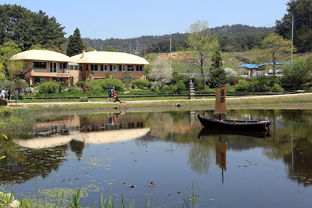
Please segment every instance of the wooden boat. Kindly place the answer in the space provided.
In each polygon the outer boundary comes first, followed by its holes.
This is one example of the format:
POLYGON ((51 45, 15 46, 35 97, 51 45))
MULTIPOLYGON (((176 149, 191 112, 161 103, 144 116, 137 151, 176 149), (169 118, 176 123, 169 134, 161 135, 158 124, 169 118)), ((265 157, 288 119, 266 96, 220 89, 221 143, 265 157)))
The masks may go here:
MULTIPOLYGON (((256 131, 265 132, 269 131, 271 125, 271 121, 245 120, 229 120, 223 119, 225 120, 204 117, 198 114, 198 118, 201 123, 204 127, 211 128, 229 130, 251 131, 256 131)), ((221 86, 217 88, 216 89, 216 95, 215 110, 214 114, 221 115, 225 115, 226 113, 226 88, 225 86, 221 86)))
POLYGON ((247 120, 220 120, 212 118, 207 118, 200 115, 198 115, 198 118, 202 125, 205 127, 220 129, 239 130, 244 131, 242 130, 249 131, 256 131, 265 132, 269 130, 271 123, 271 121, 267 121, 247 120))

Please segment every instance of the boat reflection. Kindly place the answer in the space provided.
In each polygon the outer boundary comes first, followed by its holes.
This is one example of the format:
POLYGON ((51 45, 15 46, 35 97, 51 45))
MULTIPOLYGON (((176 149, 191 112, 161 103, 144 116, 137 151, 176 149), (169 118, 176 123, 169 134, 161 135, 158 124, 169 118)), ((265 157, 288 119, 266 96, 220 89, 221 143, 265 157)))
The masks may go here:
POLYGON ((270 137, 270 132, 249 131, 232 130, 224 129, 215 129, 204 127, 200 132, 198 136, 198 138, 204 137, 205 136, 222 135, 233 135, 252 137, 257 138, 261 138, 265 139, 269 137, 270 137))

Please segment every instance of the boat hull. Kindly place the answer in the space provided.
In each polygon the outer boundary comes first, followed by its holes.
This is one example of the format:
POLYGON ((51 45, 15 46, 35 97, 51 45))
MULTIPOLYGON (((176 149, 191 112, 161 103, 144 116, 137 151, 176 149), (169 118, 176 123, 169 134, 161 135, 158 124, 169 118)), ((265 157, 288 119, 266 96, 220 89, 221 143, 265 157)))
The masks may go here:
POLYGON ((249 131, 256 131, 265 132, 269 131, 271 125, 271 121, 258 121, 248 120, 244 121, 238 120, 219 120, 217 119, 204 117, 198 114, 198 118, 201 123, 204 127, 218 129, 232 130, 249 131))

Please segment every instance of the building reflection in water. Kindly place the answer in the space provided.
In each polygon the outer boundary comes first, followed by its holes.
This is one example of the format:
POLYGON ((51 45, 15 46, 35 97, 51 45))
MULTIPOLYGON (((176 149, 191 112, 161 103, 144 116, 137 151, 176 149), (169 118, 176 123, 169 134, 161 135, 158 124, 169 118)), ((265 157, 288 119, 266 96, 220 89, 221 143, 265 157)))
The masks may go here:
POLYGON ((144 118, 134 116, 123 118, 119 112, 112 114, 90 115, 82 116, 74 115, 53 117, 47 118, 38 121, 35 126, 35 137, 29 139, 15 138, 5 143, 1 150, 3 154, 7 156, 5 159, 0 161, 0 184, 12 184, 21 183, 37 176, 46 177, 54 170, 58 169, 66 159, 65 159, 68 149, 74 152, 79 160, 82 156, 83 150, 87 144, 99 144, 126 141, 145 136, 150 130, 144 126, 144 118))
POLYGON ((99 144, 117 142, 132 140, 146 135, 150 129, 145 127, 143 118, 135 118, 128 120, 120 117, 120 113, 111 113, 102 117, 100 116, 84 116, 72 115, 49 121, 42 121, 37 123, 35 127, 35 137, 31 139, 13 139, 14 143, 27 148, 36 149, 49 148, 69 144, 71 149, 80 157, 81 157, 84 146, 88 144, 99 144))

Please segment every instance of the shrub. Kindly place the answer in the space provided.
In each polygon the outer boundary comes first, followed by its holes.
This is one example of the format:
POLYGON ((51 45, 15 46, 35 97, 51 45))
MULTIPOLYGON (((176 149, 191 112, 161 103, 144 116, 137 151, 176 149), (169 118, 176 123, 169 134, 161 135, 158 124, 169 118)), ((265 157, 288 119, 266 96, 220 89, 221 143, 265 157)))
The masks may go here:
POLYGON ((251 87, 249 91, 258 92, 267 92, 271 90, 271 89, 274 85, 273 77, 259 76, 257 77, 253 77, 250 81, 251 87))
POLYGON ((281 86, 281 85, 276 83, 276 85, 275 83, 272 89, 273 92, 284 92, 284 90, 281 86))
POLYGON ((171 86, 171 92, 174 93, 180 94, 187 93, 187 89, 183 81, 180 81, 174 85, 171 86))
POLYGON ((132 88, 145 89, 149 87, 151 83, 147 80, 139 79, 132 81, 132 88))
POLYGON ((124 85, 120 80, 113 78, 111 79, 97 79, 86 82, 86 86, 88 86, 90 90, 101 91, 106 91, 108 89, 113 87, 114 85, 116 90, 123 91, 124 89, 124 85))
POLYGON ((76 83, 76 87, 77 86, 81 88, 86 85, 86 82, 84 81, 79 81, 76 83))
POLYGON ((80 102, 88 102, 88 97, 80 97, 80 102))
POLYGON ((118 79, 113 78, 111 79, 105 79, 102 86, 104 90, 106 90, 113 87, 114 86, 116 90, 121 91, 123 91, 125 87, 123 83, 118 79))
POLYGON ((49 81, 47 82, 45 82, 37 86, 37 88, 39 91, 39 93, 47 93, 49 94, 58 92, 60 87, 61 87, 61 83, 57 82, 49 81))
POLYGON ((137 89, 133 89, 131 90, 126 94, 131 95, 148 95, 155 94, 154 92, 150 90, 137 89))
POLYGON ((312 70, 312 68, 308 67, 309 65, 309 63, 307 63, 303 60, 299 59, 300 60, 295 61, 293 65, 286 66, 286 68, 284 71, 284 75, 282 79, 282 85, 287 89, 300 89, 304 88, 304 84, 308 82, 311 78, 312 70))
POLYGON ((247 80, 241 79, 243 80, 239 80, 239 81, 235 86, 236 91, 241 92, 243 92, 250 91, 251 87, 252 87, 250 82, 247 80))

